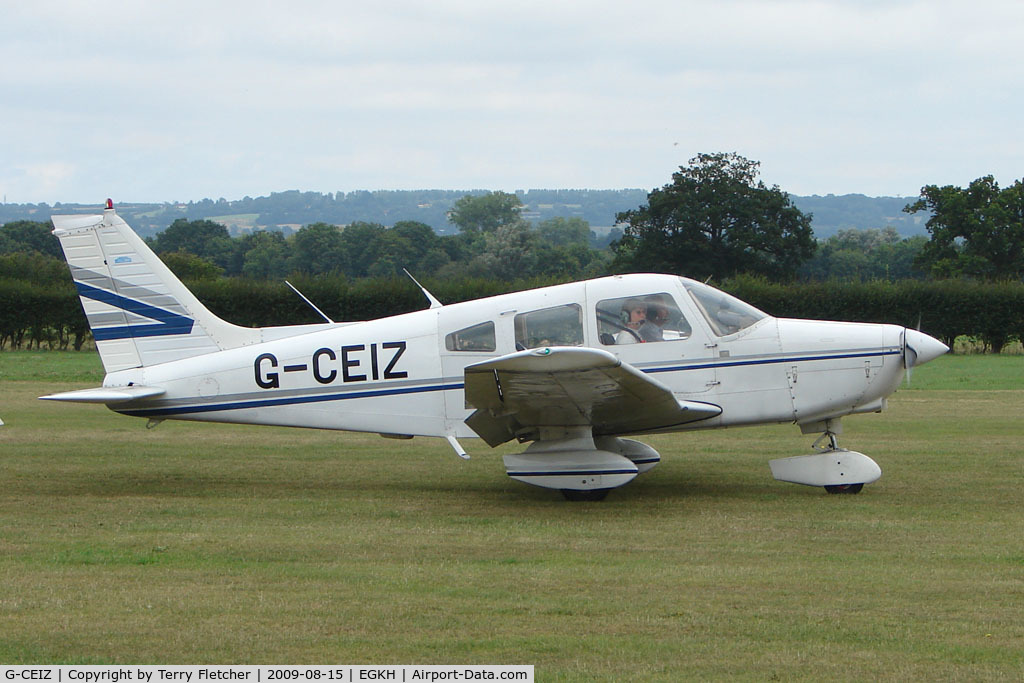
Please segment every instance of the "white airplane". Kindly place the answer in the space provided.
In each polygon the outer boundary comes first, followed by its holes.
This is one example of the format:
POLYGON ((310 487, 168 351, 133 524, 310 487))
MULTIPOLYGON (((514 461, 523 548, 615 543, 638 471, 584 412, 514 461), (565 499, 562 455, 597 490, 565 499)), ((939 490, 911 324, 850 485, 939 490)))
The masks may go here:
POLYGON ((779 480, 824 487, 831 492, 856 492, 882 475, 870 457, 837 446, 843 415, 881 411, 910 369, 949 351, 943 343, 918 331, 894 325, 775 318, 723 292, 684 277, 650 274, 622 275, 443 305, 423 289, 431 304, 429 309, 371 321, 258 328, 238 327, 213 315, 172 273, 116 213, 109 199, 103 215, 52 217, 106 372, 102 387, 40 397, 47 400, 104 404, 120 414, 148 418, 150 427, 166 419, 273 425, 368 432, 401 439, 422 436, 446 438, 458 455, 468 457, 457 439, 480 436, 491 447, 513 440, 529 444, 523 453, 503 456, 507 474, 518 481, 562 491, 569 500, 597 500, 657 465, 661 456, 653 447, 623 436, 772 423, 797 423, 805 434, 820 434, 811 454, 770 461, 773 474, 779 480))

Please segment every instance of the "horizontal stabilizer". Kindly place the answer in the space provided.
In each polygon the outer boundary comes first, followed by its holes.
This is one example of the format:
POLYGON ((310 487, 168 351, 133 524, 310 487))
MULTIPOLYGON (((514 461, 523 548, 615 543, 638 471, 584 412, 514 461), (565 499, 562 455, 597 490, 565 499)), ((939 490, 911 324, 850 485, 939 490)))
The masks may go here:
POLYGON ((157 387, 151 387, 136 385, 119 387, 104 387, 65 392, 39 397, 43 400, 88 403, 113 404, 122 403, 159 396, 165 394, 165 389, 157 387))

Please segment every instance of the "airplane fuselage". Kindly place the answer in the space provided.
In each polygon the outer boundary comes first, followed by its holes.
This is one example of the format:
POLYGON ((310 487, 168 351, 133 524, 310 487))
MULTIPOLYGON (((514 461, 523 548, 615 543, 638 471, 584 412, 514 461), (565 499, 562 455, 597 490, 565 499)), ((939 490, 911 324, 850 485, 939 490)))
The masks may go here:
POLYGON ((878 411, 903 378, 901 326, 783 319, 765 316, 736 331, 715 328, 699 301, 688 295, 687 285, 703 287, 671 275, 627 275, 509 294, 355 324, 326 327, 318 331, 151 366, 110 373, 105 385, 134 384, 165 387, 164 396, 138 404, 112 406, 119 412, 140 417, 263 424, 427 436, 475 437, 464 421, 470 412, 463 397, 463 371, 468 365, 540 345, 575 345, 603 349, 671 388, 680 399, 713 403, 723 408, 719 416, 677 426, 681 430, 781 422, 812 423, 852 413, 878 411), (601 302, 649 298, 657 295, 674 308, 676 332, 662 341, 617 344, 603 328, 601 302), (460 331, 490 325, 494 334, 478 347, 450 343, 460 331), (549 337, 533 338, 523 329, 532 313, 541 317, 537 327, 551 326, 549 337), (567 311, 563 321, 544 321, 545 312, 567 311))

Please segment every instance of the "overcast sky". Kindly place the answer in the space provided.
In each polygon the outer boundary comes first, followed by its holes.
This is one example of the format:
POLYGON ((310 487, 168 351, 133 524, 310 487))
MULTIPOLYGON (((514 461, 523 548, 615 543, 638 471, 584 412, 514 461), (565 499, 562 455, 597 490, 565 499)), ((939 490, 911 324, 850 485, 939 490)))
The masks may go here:
POLYGON ((291 189, 325 192, 384 189, 655 188, 668 182, 673 171, 700 152, 733 151, 761 163, 761 179, 793 194, 917 195, 922 184, 962 184, 991 173, 1003 186, 1024 177, 1024 7, 1020 0, 834 1, 598 2, 443 0, 425 2, 93 1, 0 0, 0 192, 10 202, 182 201, 264 195, 291 189))

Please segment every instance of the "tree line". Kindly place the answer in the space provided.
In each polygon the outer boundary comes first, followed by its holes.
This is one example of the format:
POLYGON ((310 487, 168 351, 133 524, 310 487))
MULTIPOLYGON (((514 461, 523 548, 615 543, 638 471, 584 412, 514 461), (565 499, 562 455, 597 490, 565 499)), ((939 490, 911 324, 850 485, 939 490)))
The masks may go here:
MULTIPOLYGON (((799 297, 778 299, 767 284, 816 291, 811 284, 832 282, 901 283, 900 287, 948 287, 936 282, 943 279, 975 283, 1002 282, 1000 306, 1009 307, 1002 326, 1011 336, 1002 339, 989 323, 973 322, 968 311, 960 333, 980 336, 994 349, 1019 333, 1014 323, 1024 269, 1024 190, 1020 181, 1003 189, 990 177, 980 178, 967 188, 924 186, 919 200, 904 207, 909 214, 927 210, 930 237, 901 238, 895 229, 845 230, 821 242, 814 240, 810 216, 797 209, 785 192, 758 179, 759 164, 735 154, 701 154, 674 173, 670 183, 647 194, 647 204, 618 214, 619 231, 600 236, 579 217, 558 217, 534 223, 524 218, 519 197, 502 192, 466 195, 454 202, 446 217, 457 233, 437 234, 428 224, 400 220, 390 227, 362 220, 342 226, 314 222, 289 235, 275 231, 258 231, 232 238, 226 227, 208 219, 180 219, 147 241, 172 270, 195 287, 236 294, 251 287, 278 287, 283 278, 300 279, 316 290, 356 292, 363 282, 374 282, 369 291, 393 291, 381 283, 404 280, 404 268, 439 291, 451 285, 451 301, 521 288, 625 272, 671 272, 729 287, 751 275, 764 283, 744 297, 776 315, 797 315, 799 297)), ((87 336, 78 308, 63 302, 75 293, 49 222, 16 221, 0 226, 0 344, 16 347, 35 342, 78 347, 87 336)), ((378 301, 370 294, 358 294, 355 306, 341 302, 339 319, 360 319, 398 312, 387 299, 378 301)), ((843 319, 842 311, 809 311, 807 317, 843 319)), ((238 310, 242 318, 224 317, 245 324, 260 315, 238 310)), ((859 319, 884 319, 884 310, 872 309, 859 319)), ((277 317, 258 324, 281 324, 294 321, 277 317)), ((983 297, 974 301, 983 308, 993 307, 983 297)), ((232 308, 222 296, 217 306, 232 308)), ((942 304, 962 311, 954 301, 942 304)))
MULTIPOLYGON (((991 351, 999 353, 1008 342, 1024 339, 1024 283, 994 283, 972 280, 920 280, 849 282, 836 281, 779 283, 748 276, 737 276, 716 284, 723 289, 776 316, 889 323, 919 328, 951 345, 959 335, 975 338, 991 351)), ((0 277, 0 349, 29 348, 81 348, 91 337, 73 286, 55 287, 0 277)), ((319 316, 282 282, 241 278, 219 278, 188 283, 194 292, 214 313, 234 323, 247 326, 287 325, 320 322, 319 316)), ((294 281, 301 291, 332 319, 349 321, 371 319, 420 309, 427 305, 422 293, 409 279, 371 278, 356 280, 333 276, 298 278, 294 281)), ((454 280, 424 279, 424 285, 445 304, 558 283, 558 277, 506 280, 465 277, 454 280)))
MULTIPOLYGON (((292 275, 340 275, 352 279, 398 277, 405 269, 417 276, 431 275, 436 277, 489 276, 505 280, 519 276, 590 277, 607 271, 611 257, 600 237, 580 218, 552 218, 534 225, 516 216, 514 209, 495 213, 483 230, 472 223, 476 218, 462 218, 458 201, 451 220, 460 222, 461 233, 453 235, 438 235, 427 224, 402 220, 389 228, 377 223, 355 222, 341 228, 324 223, 309 224, 288 237, 278 231, 257 231, 232 239, 224 226, 205 219, 194 221, 180 219, 148 242, 174 272, 187 279, 206 279, 224 276, 277 280, 292 275)), ((465 201, 466 210, 472 212, 477 205, 515 196, 494 193, 465 201)))
MULTIPOLYGON (((142 237, 152 237, 180 218, 190 220, 209 219, 226 224, 233 235, 252 229, 280 230, 288 234, 307 224, 319 221, 340 225, 358 222, 381 223, 390 226, 400 221, 415 221, 430 225, 438 234, 452 234, 458 230, 448 219, 448 213, 455 201, 466 195, 484 195, 485 190, 387 190, 326 193, 290 190, 260 197, 229 200, 223 198, 184 202, 144 203, 117 202, 119 213, 142 237)), ((642 203, 647 192, 639 189, 602 190, 516 190, 516 195, 523 203, 522 215, 534 222, 559 217, 585 219, 591 226, 612 226, 616 213, 642 203)), ((94 210, 94 206, 56 203, 53 207, 46 204, 0 204, 0 224, 18 220, 39 220, 53 213, 81 213, 94 210)))

